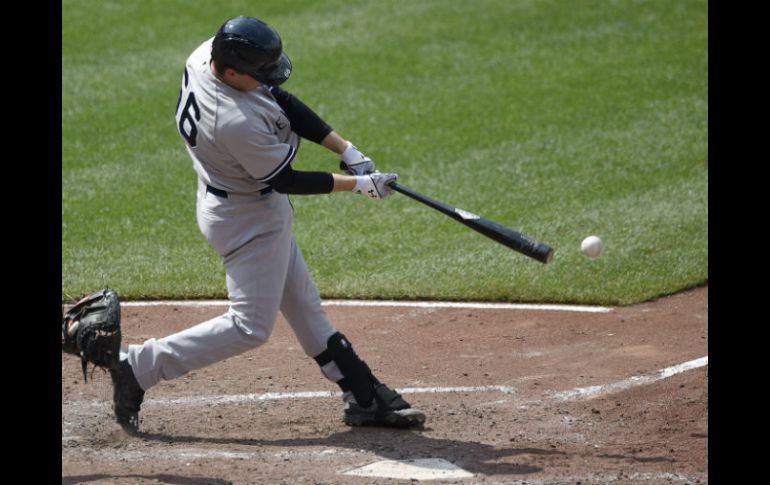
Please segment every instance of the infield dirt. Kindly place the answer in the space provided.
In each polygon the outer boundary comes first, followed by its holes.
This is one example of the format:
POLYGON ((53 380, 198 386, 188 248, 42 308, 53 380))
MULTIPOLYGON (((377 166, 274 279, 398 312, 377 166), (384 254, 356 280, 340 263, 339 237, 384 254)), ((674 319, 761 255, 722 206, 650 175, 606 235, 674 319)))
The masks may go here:
MULTIPOLYGON (((147 391, 141 415, 141 436, 127 436, 112 419, 110 376, 99 370, 84 384, 78 358, 62 355, 62 483, 321 484, 415 483, 411 480, 353 477, 341 472, 385 459, 442 458, 472 473, 474 477, 425 483, 596 484, 708 484, 708 365, 652 382, 565 400, 557 393, 623 381, 708 356, 708 286, 650 302, 598 313, 507 310, 326 307, 330 319, 353 343, 357 352, 383 381, 397 389, 424 389, 403 396, 429 415, 424 430, 397 430, 347 427, 341 422, 342 404, 338 396, 259 399, 267 394, 339 390, 322 376, 314 361, 305 355, 282 317, 266 345, 173 381, 164 381, 147 391), (475 387, 483 390, 428 393, 425 388, 475 387)), ((162 337, 224 312, 224 308, 160 307, 124 307, 123 312, 124 343, 162 337)))

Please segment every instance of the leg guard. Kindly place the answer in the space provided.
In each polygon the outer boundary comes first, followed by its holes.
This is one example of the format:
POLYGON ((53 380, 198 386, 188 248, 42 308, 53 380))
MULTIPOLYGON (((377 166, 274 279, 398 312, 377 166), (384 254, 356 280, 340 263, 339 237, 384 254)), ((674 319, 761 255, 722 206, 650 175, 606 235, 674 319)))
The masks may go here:
POLYGON ((371 405, 375 397, 375 389, 380 383, 373 375, 367 364, 359 358, 344 335, 338 332, 330 337, 327 343, 327 349, 313 359, 323 368, 334 361, 343 377, 336 382, 344 392, 351 392, 360 406, 367 407, 371 405))

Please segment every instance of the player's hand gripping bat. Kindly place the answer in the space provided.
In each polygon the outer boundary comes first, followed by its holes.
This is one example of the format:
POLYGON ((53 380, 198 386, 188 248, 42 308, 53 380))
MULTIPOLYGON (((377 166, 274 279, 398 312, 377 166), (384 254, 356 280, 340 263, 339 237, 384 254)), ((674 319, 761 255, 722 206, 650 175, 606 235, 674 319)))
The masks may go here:
POLYGON ((546 264, 552 260, 555 250, 546 244, 533 239, 519 232, 492 221, 458 208, 453 207, 428 197, 396 182, 392 182, 388 185, 398 192, 441 212, 459 222, 484 235, 514 250, 546 264))

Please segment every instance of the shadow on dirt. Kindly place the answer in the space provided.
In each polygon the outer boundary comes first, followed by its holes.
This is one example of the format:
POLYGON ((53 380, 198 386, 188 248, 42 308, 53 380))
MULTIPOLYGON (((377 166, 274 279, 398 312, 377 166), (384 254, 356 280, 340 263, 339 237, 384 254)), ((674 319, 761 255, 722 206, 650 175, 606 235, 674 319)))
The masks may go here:
POLYGON ((128 479, 134 479, 147 480, 154 483, 158 483, 174 485, 232 485, 233 482, 214 478, 181 476, 166 474, 142 475, 135 474, 123 475, 91 474, 93 475, 85 475, 62 477, 61 485, 70 485, 81 484, 95 481, 112 480, 125 478, 128 479))
POLYGON ((139 433, 137 437, 146 440, 170 443, 196 443, 245 446, 290 448, 303 447, 344 448, 355 450, 365 450, 387 459, 398 460, 426 458, 440 458, 453 463, 474 474, 491 475, 521 475, 542 472, 542 468, 536 466, 499 462, 500 459, 522 455, 567 455, 563 451, 532 448, 499 448, 487 444, 425 437, 417 431, 377 428, 352 428, 347 431, 323 437, 268 440, 258 439, 219 438, 172 435, 153 433, 139 433))

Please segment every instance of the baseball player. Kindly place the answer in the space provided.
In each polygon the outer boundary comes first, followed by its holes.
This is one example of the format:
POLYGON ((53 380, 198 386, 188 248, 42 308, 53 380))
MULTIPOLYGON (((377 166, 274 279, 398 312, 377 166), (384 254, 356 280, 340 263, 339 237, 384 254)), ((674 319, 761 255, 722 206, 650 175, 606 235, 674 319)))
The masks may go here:
POLYGON ((186 61, 176 112, 177 125, 198 176, 196 212, 198 225, 206 240, 223 257, 230 307, 225 314, 161 339, 150 339, 121 352, 121 360, 112 370, 114 410, 118 422, 129 432, 137 432, 144 392, 162 380, 172 379, 262 345, 270 336, 279 310, 284 315, 307 355, 315 359, 325 377, 338 384, 343 393, 345 424, 401 427, 420 426, 425 422, 425 413, 410 406, 398 393, 379 381, 344 336, 333 327, 322 308, 320 296, 292 233, 293 211, 287 194, 318 194, 346 191, 381 200, 393 193, 387 183, 397 180, 397 174, 377 172, 374 162, 336 132, 300 100, 279 86, 289 78, 293 68, 277 32, 263 21, 250 17, 237 17, 226 21, 214 36, 197 47, 186 61), (318 143, 341 156, 340 166, 348 175, 293 170, 301 138, 318 143))

